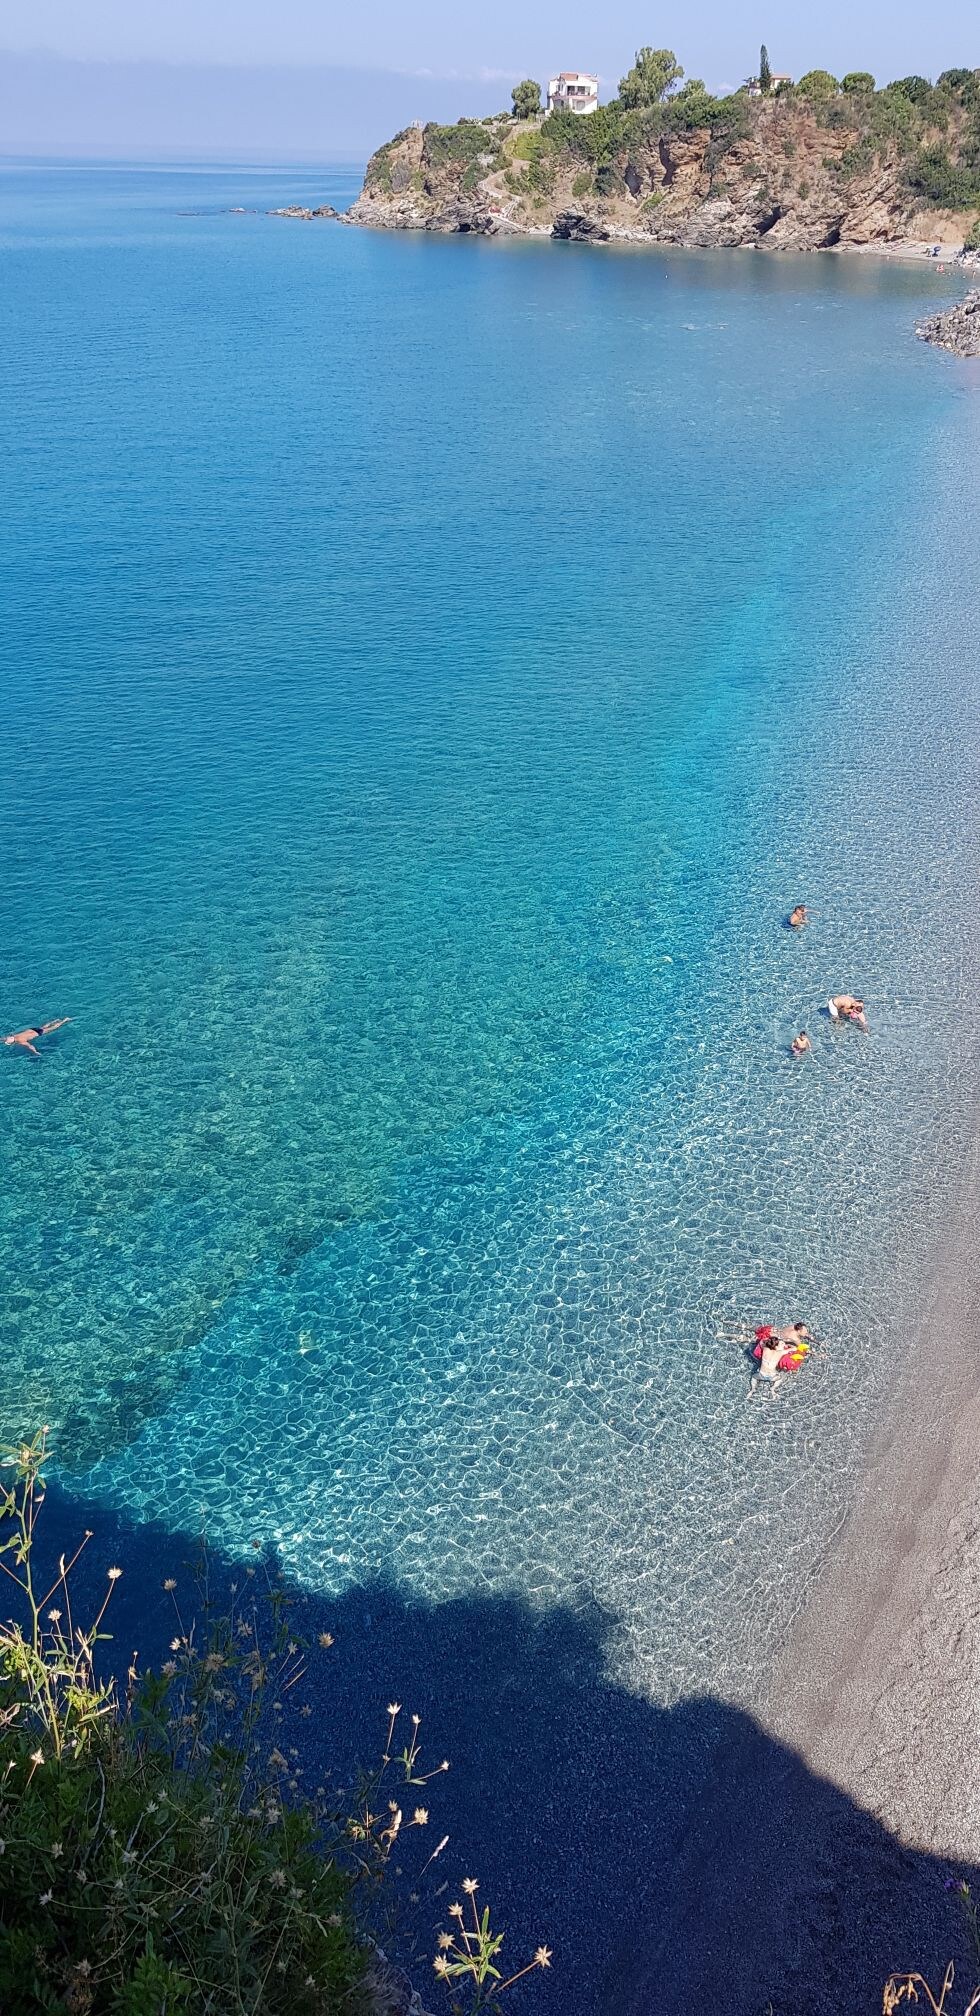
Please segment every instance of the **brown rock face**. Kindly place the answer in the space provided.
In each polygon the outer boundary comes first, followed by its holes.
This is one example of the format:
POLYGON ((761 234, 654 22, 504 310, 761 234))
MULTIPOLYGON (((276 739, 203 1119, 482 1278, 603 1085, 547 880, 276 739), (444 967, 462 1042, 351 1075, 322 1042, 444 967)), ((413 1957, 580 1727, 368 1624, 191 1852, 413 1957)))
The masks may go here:
POLYGON ((940 231, 936 212, 917 219, 898 142, 862 134, 858 114, 839 98, 828 121, 803 99, 745 101, 735 125, 724 131, 650 131, 596 171, 578 148, 539 144, 540 124, 510 120, 460 121, 456 127, 412 127, 379 149, 368 164, 362 192, 343 221, 374 227, 488 235, 509 232, 602 242, 624 240, 702 247, 752 247, 795 251, 895 244, 928 231, 962 243, 958 218, 949 217, 940 231))

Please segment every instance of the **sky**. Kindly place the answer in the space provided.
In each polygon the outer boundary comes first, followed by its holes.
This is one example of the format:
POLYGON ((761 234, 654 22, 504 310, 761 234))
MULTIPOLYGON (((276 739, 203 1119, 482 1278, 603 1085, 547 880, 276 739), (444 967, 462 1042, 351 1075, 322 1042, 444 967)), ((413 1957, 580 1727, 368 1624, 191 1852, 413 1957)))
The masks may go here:
POLYGON ((975 0, 935 0, 929 9, 896 0, 776 0, 687 0, 654 9, 630 1, 496 0, 493 8, 461 8, 456 0, 373 0, 370 7, 341 6, 332 0, 172 0, 33 0, 0 12, 0 154, 153 154, 360 161, 387 136, 416 117, 448 119, 509 105, 510 85, 527 74, 543 82, 557 68, 582 68, 600 74, 603 95, 612 95, 638 44, 671 45, 685 69, 717 89, 734 87, 757 67, 759 44, 766 40, 773 68, 799 75, 807 68, 870 69, 881 82, 916 70, 932 77, 951 65, 980 65, 980 17, 975 0))

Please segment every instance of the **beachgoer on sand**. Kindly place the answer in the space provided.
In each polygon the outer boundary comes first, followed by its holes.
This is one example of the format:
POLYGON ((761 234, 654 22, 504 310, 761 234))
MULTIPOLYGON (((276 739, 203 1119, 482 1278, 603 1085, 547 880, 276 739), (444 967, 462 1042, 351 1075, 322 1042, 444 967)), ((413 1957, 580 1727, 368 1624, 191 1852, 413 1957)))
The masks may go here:
POLYGON ((5 1046, 15 1046, 24 1049, 36 1058, 40 1058, 41 1054, 35 1046, 36 1040, 66 1025, 72 1018, 62 1017, 6 1035, 2 1040, 5 1046))

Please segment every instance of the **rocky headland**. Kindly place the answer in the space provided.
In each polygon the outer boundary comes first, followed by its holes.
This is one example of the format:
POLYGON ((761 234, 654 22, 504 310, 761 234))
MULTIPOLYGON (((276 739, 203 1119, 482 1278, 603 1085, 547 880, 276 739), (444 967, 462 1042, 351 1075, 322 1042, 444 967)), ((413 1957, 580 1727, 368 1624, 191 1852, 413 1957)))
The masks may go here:
POLYGON ((918 323, 917 332, 921 339, 939 346, 962 358, 980 358, 980 289, 975 289, 966 295, 961 302, 918 323))
POLYGON ((363 187, 345 221, 376 228, 491 235, 513 233, 582 240, 791 250, 895 248, 918 241, 952 252, 969 243, 980 209, 980 72, 948 72, 936 87, 916 78, 883 90, 838 88, 812 96, 798 88, 754 100, 744 91, 716 100, 695 79, 661 102, 630 110, 617 99, 586 118, 566 113, 520 119, 507 114, 449 125, 414 125, 380 147, 368 162, 363 187))

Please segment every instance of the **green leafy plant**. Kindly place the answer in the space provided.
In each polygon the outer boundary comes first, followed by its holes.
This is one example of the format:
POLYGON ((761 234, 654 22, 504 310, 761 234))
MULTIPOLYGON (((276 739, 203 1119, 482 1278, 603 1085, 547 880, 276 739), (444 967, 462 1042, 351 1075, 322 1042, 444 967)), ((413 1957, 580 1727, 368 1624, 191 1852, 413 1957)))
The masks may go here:
POLYGON ((841 89, 846 94, 860 94, 873 93, 875 89, 875 79, 871 73, 858 71, 846 73, 842 80, 841 89))
MULTIPOLYGON (((418 1715, 401 1741, 401 1704, 390 1704, 383 1753, 376 1770, 361 1777, 352 1805, 304 1788, 300 1751, 288 1742, 286 1715, 312 1716, 305 1689, 333 1642, 327 1631, 308 1646, 292 1628, 290 1597, 262 1560, 244 1569, 220 1613, 211 1602, 207 1554, 188 1597, 171 1577, 162 1584, 173 1606, 174 1634, 161 1672, 140 1671, 134 1654, 120 1688, 96 1672, 120 1568, 112 1567, 90 1623, 80 1625, 72 1585, 91 1533, 47 1575, 39 1564, 35 1533, 44 1502, 48 1441, 44 1430, 31 1442, 0 1453, 0 1576, 17 1610, 0 1628, 0 2008, 5 2016, 348 2016, 374 1953, 369 1934, 383 1900, 383 1876, 397 1844, 429 1822, 424 1789, 450 1767, 422 1768, 418 1715)), ((486 2008, 485 1981, 466 1980, 466 2011, 486 2008)), ((501 1939, 486 1920, 485 1935, 497 1953, 501 1939)))
POLYGON ((513 115, 520 120, 528 119, 539 113, 541 105, 541 88, 539 82, 526 78, 512 89, 513 115))
POLYGON ((929 80, 919 75, 912 75, 892 82, 887 88, 891 92, 901 95, 914 105, 921 107, 928 102, 932 89, 929 80))
POLYGON ((980 250, 980 215, 974 221, 967 233, 964 242, 964 249, 968 251, 980 250))
POLYGON ((772 88, 772 75, 768 52, 766 45, 762 44, 760 52, 759 79, 759 84, 762 95, 768 96, 772 88))
POLYGON ((808 72, 798 80, 795 88, 798 94, 814 101, 826 100, 835 97, 840 88, 838 80, 826 70, 815 69, 808 72))
POLYGON ((671 89, 685 74, 673 51, 645 46, 636 52, 633 66, 619 82, 619 98, 623 107, 629 109, 655 105, 663 100, 671 89))
POLYGON ((483 156, 493 156, 497 147, 497 139, 484 122, 462 119, 454 125, 429 124, 424 128, 423 142, 425 158, 432 167, 456 162, 465 166, 483 156))
POLYGON ((451 1988, 454 1983, 465 1983, 471 1994, 469 2007, 474 2012, 495 2009, 499 1997, 531 1972, 551 1966, 552 1952, 545 1946, 539 1947, 530 1961, 505 1978, 497 1964, 503 1943, 503 1935, 492 1932, 489 1910, 479 1911, 476 1902, 477 1880, 465 1877, 461 1886, 470 1908, 471 1926, 464 1903, 458 1901, 448 1907, 448 1915, 453 1921, 452 1929, 440 1933, 437 1943, 439 1949, 433 1963, 434 1972, 451 1988))

